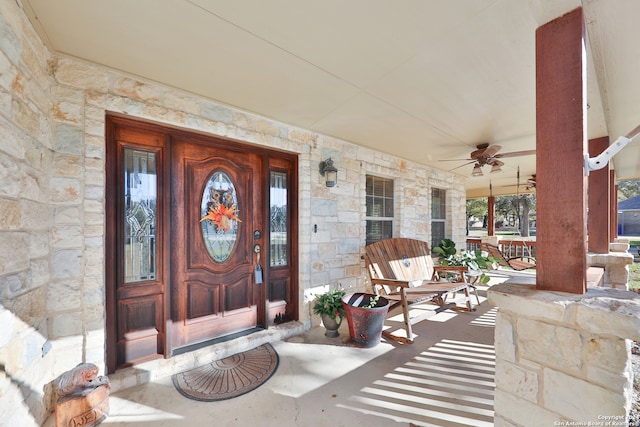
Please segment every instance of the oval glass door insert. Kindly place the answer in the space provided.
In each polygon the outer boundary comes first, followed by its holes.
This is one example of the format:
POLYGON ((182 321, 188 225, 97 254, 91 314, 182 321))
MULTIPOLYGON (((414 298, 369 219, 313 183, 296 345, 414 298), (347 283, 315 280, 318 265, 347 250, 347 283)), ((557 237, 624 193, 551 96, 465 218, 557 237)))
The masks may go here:
POLYGON ((205 186, 201 203, 201 217, 200 221, 203 239, 208 252, 212 259, 217 262, 222 262, 229 258, 236 244, 238 233, 238 223, 240 222, 238 204, 235 188, 229 176, 224 171, 215 171, 209 178, 205 186))

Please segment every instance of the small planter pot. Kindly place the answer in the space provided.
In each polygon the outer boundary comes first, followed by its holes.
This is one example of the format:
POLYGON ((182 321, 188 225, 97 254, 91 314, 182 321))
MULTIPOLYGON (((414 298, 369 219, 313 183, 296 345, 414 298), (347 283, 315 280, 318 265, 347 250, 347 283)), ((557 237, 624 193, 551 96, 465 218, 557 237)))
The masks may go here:
POLYGON ((370 301, 376 295, 364 293, 355 293, 345 295, 342 299, 342 303, 345 310, 350 335, 353 342, 359 346, 368 348, 376 346, 380 341, 384 323, 389 307, 389 302, 385 297, 380 297, 374 307, 370 308, 361 307, 368 305, 370 301))
POLYGON ((323 325, 326 329, 325 336, 333 338, 340 336, 338 330, 340 326, 342 321, 341 317, 332 318, 332 317, 326 314, 322 314, 321 317, 323 325))

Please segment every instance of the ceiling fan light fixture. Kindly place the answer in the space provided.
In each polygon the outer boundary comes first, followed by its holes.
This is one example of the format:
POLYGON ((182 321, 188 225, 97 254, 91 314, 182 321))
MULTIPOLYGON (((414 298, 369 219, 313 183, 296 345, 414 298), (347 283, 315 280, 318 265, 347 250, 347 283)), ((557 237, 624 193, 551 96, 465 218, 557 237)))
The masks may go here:
POLYGON ((497 164, 493 164, 490 173, 493 173, 502 172, 501 165, 497 164))
POLYGON ((476 163, 473 170, 471 175, 474 177, 484 176, 480 165, 476 163))

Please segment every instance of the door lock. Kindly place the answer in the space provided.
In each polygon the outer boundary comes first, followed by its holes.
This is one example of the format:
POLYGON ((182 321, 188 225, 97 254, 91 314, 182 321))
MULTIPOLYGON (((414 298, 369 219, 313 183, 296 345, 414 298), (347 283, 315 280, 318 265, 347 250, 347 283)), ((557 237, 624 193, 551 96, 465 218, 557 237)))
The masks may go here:
POLYGON ((262 269, 260 265, 260 254, 261 248, 259 244, 255 244, 257 245, 254 245, 254 253, 256 253, 256 258, 257 258, 255 267, 254 271, 255 283, 259 284, 263 283, 263 274, 262 269))

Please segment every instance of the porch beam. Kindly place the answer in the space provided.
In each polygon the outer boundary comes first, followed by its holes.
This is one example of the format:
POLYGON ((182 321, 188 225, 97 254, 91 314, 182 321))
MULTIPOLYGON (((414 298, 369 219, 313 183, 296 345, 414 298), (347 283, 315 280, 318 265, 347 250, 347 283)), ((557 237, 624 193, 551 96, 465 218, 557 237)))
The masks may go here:
POLYGON ((586 130, 586 67, 585 34, 582 8, 578 8, 536 29, 536 122, 537 202, 537 243, 536 254, 537 264, 536 289, 584 294, 586 290, 586 178, 584 174, 584 155, 587 151, 586 130))
MULTIPOLYGON (((588 179, 588 221, 587 225, 588 229, 588 251, 592 253, 604 254, 609 252, 610 234, 610 202, 609 191, 610 187, 609 182, 609 165, 607 164, 604 168, 590 172, 588 179)), ((590 157, 595 157, 605 151, 609 146, 609 137, 602 137, 589 140, 588 145, 590 157)))

